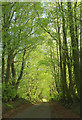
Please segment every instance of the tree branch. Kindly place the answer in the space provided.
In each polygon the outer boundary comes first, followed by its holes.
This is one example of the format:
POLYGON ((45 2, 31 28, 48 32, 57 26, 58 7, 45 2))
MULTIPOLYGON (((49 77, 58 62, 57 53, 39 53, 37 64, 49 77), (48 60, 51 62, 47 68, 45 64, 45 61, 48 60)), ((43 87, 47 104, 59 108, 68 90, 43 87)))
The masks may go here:
POLYGON ((41 24, 41 20, 39 16, 39 14, 35 7, 35 6, 34 4, 34 8, 37 14, 38 18, 40 22, 39 23, 40 27, 44 29, 43 30, 49 34, 55 41, 56 39, 57 44, 59 44, 56 38, 54 38, 54 37, 50 32, 46 30, 44 26, 41 24))
POLYGON ((22 60, 22 64, 20 74, 17 81, 16 85, 18 88, 18 85, 22 77, 24 68, 25 62, 25 61, 24 57, 26 53, 26 49, 24 49, 23 57, 22 60))

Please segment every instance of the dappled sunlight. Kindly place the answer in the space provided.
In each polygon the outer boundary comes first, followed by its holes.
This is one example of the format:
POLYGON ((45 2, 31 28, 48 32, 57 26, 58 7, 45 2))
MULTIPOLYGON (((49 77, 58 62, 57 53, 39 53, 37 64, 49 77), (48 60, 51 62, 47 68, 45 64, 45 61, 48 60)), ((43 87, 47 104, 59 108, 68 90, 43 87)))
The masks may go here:
MULTIPOLYGON (((0 47, 3 46, 0 49, 2 53, 1 57, 2 63, 0 65, 0 69, 2 68, 1 76, 2 80, 2 100, 4 104, 4 110, 7 111, 5 108, 14 109, 15 107, 12 102, 19 104, 20 107, 23 103, 28 104, 29 103, 38 107, 39 104, 43 105, 47 105, 51 102, 60 102, 66 106, 66 107, 71 108, 71 104, 76 101, 80 102, 80 87, 81 71, 82 66, 81 61, 82 61, 81 52, 81 27, 80 29, 81 23, 80 21, 81 17, 81 8, 80 10, 81 3, 76 1, 77 2, 20 2, 2 2, 1 6, 2 8, 2 20, 1 24, 2 28, 2 41, 0 47), (22 101, 22 103, 19 102, 22 101)), ((1 89, 1 83, 0 86, 1 89)))
POLYGON ((48 102, 48 100, 44 98, 41 100, 44 102, 48 102))

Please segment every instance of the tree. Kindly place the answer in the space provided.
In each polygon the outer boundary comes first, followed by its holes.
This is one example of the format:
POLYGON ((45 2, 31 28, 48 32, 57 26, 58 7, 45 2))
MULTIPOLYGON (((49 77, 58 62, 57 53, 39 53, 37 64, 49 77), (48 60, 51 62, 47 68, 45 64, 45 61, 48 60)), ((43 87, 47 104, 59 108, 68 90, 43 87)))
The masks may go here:
POLYGON ((3 2, 2 5, 2 60, 2 69, 3 99, 6 101, 10 99, 15 100, 16 97, 20 96, 31 101, 35 100, 39 100, 43 98, 44 97, 49 99, 53 98, 54 100, 56 95, 61 96, 57 98, 65 102, 71 102, 75 100, 80 98, 81 66, 81 28, 79 27, 81 24, 81 18, 80 11, 81 11, 80 7, 80 3, 76 2, 74 3, 70 2, 64 3, 65 2, 51 3, 36 3, 28 2, 24 3, 16 2, 3 2), (11 93, 12 89, 14 94, 11 93), (7 96, 6 93, 10 93, 7 96))
MULTIPOLYGON (((78 39, 76 34, 76 38, 75 36, 74 29, 73 18, 73 14, 71 6, 71 2, 68 2, 68 10, 69 22, 69 26, 71 38, 72 50, 73 61, 74 69, 75 81, 77 88, 78 94, 80 97, 80 86, 79 73, 79 69, 78 71, 79 67, 79 62, 78 49, 78 39), (76 58, 76 56, 77 56, 77 57, 76 58)), ((77 33, 77 26, 75 25, 75 28, 76 32, 77 33)), ((76 20, 75 18, 75 23, 76 24, 76 20)))

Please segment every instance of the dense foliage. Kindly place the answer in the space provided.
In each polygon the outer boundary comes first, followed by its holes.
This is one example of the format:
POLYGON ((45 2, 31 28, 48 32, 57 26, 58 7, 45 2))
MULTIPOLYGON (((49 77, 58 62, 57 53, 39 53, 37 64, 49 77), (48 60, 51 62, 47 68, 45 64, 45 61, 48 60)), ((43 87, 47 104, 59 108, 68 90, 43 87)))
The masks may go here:
POLYGON ((36 2, 2 2, 2 74, 3 96, 3 101, 7 102, 7 101, 16 99, 17 97, 21 97, 31 101, 37 100, 38 101, 45 99, 49 100, 54 99, 62 100, 67 102, 71 102, 74 100, 80 100, 80 85, 82 66, 82 56, 81 29, 81 3, 79 2, 53 2, 55 3, 41 2, 42 3, 36 2))

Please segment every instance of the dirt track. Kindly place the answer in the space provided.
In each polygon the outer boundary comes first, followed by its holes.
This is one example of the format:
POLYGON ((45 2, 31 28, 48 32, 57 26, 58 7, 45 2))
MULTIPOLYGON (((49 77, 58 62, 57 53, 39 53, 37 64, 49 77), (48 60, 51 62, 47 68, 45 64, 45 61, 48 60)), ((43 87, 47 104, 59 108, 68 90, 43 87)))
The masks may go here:
POLYGON ((20 113, 15 116, 14 118, 51 118, 51 113, 49 103, 39 103, 37 104, 32 106, 20 113))
POLYGON ((19 107, 6 113, 4 116, 4 118, 77 118, 77 119, 81 117, 70 110, 65 108, 65 107, 58 103, 52 102, 48 102, 50 103, 37 103, 33 105, 34 104, 28 103, 24 105, 22 105, 19 107))
POLYGON ((26 109, 20 113, 15 116, 14 118, 79 118, 81 117, 77 115, 70 110, 65 108, 65 107, 59 104, 55 103, 51 103, 53 102, 49 103, 38 103, 26 109))

